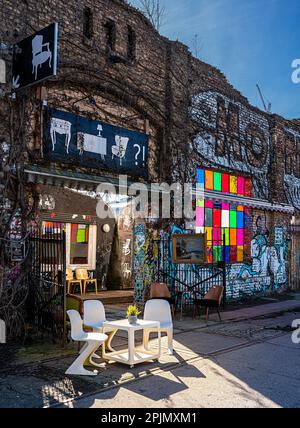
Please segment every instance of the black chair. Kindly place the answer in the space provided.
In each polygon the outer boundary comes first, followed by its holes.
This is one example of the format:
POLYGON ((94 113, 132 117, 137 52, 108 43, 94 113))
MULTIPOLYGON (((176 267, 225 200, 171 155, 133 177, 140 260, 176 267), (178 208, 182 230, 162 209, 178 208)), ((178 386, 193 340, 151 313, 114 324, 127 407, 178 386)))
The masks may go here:
POLYGON ((222 302, 224 291, 224 287, 222 286, 213 286, 208 292, 202 299, 197 297, 197 293, 195 293, 194 304, 194 314, 193 316, 195 319, 197 312, 199 316, 200 315, 200 311, 201 307, 207 308, 206 309, 206 321, 210 320, 209 319, 209 310, 214 307, 217 311, 220 321, 222 321, 220 313, 220 309, 222 302))

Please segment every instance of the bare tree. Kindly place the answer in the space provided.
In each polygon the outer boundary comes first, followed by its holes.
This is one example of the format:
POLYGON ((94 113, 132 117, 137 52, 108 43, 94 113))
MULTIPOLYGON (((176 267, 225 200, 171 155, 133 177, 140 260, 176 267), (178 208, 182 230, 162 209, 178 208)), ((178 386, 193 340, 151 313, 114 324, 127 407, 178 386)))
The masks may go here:
POLYGON ((161 0, 138 0, 140 10, 141 10, 150 21, 155 28, 159 31, 163 25, 166 11, 164 6, 162 5, 161 0))

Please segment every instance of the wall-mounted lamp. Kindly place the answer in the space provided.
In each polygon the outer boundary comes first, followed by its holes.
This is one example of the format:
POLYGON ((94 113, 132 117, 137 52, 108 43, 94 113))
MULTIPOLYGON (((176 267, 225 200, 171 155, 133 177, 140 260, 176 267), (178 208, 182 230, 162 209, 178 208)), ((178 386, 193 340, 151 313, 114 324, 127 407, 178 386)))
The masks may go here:
POLYGON ((105 233, 109 233, 111 229, 109 225, 108 224, 104 224, 102 227, 102 231, 105 233))

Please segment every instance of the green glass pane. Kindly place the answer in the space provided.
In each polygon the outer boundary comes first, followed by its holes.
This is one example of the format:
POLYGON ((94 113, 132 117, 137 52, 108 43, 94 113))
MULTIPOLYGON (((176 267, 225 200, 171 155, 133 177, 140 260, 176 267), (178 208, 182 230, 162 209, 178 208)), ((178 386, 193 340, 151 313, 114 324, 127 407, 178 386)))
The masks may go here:
POLYGON ((224 234, 225 236, 225 246, 229 246, 230 244, 230 229, 228 228, 223 228, 222 231, 222 239, 224 239, 224 234))
POLYGON ((213 258, 214 262, 218 262, 222 261, 222 247, 220 246, 214 246, 213 249, 213 258))
POLYGON ((205 201, 203 200, 197 200, 197 204, 196 202, 197 207, 199 207, 204 208, 205 206, 205 201))
POLYGON ((237 228, 237 213, 238 212, 230 210, 230 227, 233 228, 237 228))
POLYGON ((222 191, 222 174, 220 173, 214 172, 214 190, 217 191, 222 191))

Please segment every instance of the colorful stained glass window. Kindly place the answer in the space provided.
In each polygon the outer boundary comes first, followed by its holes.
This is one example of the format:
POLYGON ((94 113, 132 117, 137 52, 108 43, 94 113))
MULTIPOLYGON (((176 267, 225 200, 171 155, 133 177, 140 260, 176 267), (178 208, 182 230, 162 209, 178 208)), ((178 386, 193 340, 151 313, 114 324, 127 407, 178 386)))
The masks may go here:
POLYGON ((84 265, 88 263, 89 237, 89 225, 79 224, 71 224, 71 235, 70 258, 71 265, 80 264, 84 265))
MULTIPOLYGON (((244 261, 245 254, 248 254, 250 250, 251 234, 249 230, 251 212, 249 208, 243 206, 226 203, 226 197, 224 202, 216 202, 206 199, 197 201, 196 206, 196 227, 205 231, 207 239, 207 257, 209 263, 215 263, 225 259, 226 263, 240 263, 244 261)), ((213 191, 245 197, 253 197, 252 179, 200 168, 197 172, 198 185, 202 186, 206 190, 213 191)))

